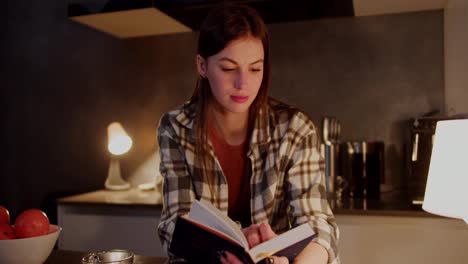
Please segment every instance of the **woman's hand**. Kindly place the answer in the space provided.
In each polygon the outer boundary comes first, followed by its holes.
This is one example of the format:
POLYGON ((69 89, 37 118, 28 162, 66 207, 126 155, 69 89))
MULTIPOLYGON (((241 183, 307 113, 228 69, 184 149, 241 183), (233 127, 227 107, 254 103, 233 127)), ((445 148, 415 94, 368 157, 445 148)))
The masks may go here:
POLYGON ((249 248, 251 248, 263 242, 267 241, 272 238, 277 236, 272 230, 270 225, 266 223, 263 223, 258 225, 254 224, 253 224, 246 228, 242 229, 242 231, 247 240, 249 244, 249 248))
MULTIPOLYGON (((258 224, 253 224, 246 228, 242 229, 242 231, 247 240, 249 244, 249 249, 259 244, 277 236, 272 230, 270 225, 266 223, 258 224)), ((220 259, 221 263, 226 264, 242 264, 242 262, 235 256, 229 252, 225 251, 220 253, 220 259)), ((265 263, 284 264, 289 264, 288 260, 284 257, 279 257, 273 256, 265 263)))

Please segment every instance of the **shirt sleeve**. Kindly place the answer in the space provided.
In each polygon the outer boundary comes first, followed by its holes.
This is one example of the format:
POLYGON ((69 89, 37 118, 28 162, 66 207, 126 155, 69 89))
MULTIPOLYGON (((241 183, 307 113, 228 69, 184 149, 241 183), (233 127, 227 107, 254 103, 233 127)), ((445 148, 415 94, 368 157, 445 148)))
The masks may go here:
POLYGON ((192 187, 192 181, 186 164, 186 160, 180 142, 180 138, 175 131, 169 119, 168 114, 162 117, 158 130, 158 140, 161 160, 160 167, 160 171, 163 178, 163 206, 160 221, 158 227, 158 232, 163 248, 170 257, 172 257, 169 251, 169 247, 175 227, 175 222, 178 216, 188 213, 195 196, 192 187))
POLYGON ((310 121, 305 121, 301 127, 297 130, 295 135, 292 140, 293 150, 287 175, 287 182, 289 198, 289 217, 293 226, 308 222, 313 228, 317 235, 313 241, 321 245, 327 250, 329 257, 328 263, 332 264, 336 264, 340 263, 338 252, 337 244, 339 236, 339 231, 333 214, 327 200, 325 184, 324 169, 324 163, 322 158, 318 149, 318 138, 314 128, 310 121))

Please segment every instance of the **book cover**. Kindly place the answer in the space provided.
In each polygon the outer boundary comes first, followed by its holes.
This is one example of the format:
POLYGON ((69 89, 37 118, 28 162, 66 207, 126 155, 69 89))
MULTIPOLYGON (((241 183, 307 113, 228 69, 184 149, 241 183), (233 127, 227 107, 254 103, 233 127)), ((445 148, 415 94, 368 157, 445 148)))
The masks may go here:
POLYGON ((247 241, 243 235, 241 229, 230 219, 209 203, 205 202, 194 201, 191 211, 188 216, 180 216, 177 220, 170 247, 170 253, 194 263, 218 262, 218 251, 228 251, 237 256, 242 262, 252 264, 261 262, 267 257, 272 255, 283 256, 287 257, 291 262, 315 236, 315 234, 309 224, 305 223, 279 235, 250 249, 249 249, 247 241), (240 238, 238 234, 242 234, 240 238), (196 213, 192 212, 194 209, 196 213), (192 216, 197 219, 189 217, 192 216))

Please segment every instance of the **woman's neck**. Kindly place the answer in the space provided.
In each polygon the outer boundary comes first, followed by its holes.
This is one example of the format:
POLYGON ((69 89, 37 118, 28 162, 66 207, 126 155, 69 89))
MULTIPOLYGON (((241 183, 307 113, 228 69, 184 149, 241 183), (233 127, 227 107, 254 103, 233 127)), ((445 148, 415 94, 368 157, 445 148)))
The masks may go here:
POLYGON ((224 138, 228 144, 233 145, 239 145, 243 143, 246 139, 248 130, 248 112, 242 113, 235 113, 223 111, 213 107, 211 112, 213 123, 213 127, 217 130, 218 134, 224 138))

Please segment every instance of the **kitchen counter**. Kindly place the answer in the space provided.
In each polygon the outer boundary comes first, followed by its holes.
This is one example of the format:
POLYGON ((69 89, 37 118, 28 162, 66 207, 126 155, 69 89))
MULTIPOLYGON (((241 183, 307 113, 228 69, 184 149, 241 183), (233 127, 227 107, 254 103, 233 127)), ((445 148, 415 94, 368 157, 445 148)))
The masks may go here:
POLYGON ((128 190, 120 191, 100 190, 62 198, 58 200, 58 223, 63 229, 57 245, 60 250, 66 250, 86 252, 93 252, 117 248, 129 250, 139 255, 150 256, 165 256, 157 231, 162 208, 161 193, 155 189, 147 191, 133 188, 128 190))
POLYGON ((58 204, 79 204, 88 205, 92 204, 109 205, 128 205, 135 206, 148 207, 161 206, 162 200, 161 193, 157 189, 147 190, 141 190, 137 188, 132 188, 128 190, 119 191, 105 190, 99 190, 91 192, 70 196, 58 199, 58 204))
MULTIPOLYGON (((80 264, 82 257, 87 253, 73 251, 59 250, 54 250, 44 264, 80 264)), ((135 255, 133 264, 165 264, 167 261, 167 259, 162 257, 151 257, 145 256, 135 255)))
MULTIPOLYGON (((420 206, 412 205, 407 195, 401 192, 383 193, 380 200, 347 199, 340 202, 335 201, 331 202, 340 231, 340 253, 343 261, 350 264, 367 263, 383 264, 400 263, 426 264, 439 263, 461 263, 468 258, 468 253, 465 249, 468 242, 468 230, 463 221, 436 216, 422 211, 420 206)), ((59 252, 54 252, 47 264, 76 263, 81 257, 69 251, 92 252, 116 248, 127 249, 138 255, 156 257, 154 262, 134 262, 138 263, 164 263, 165 254, 156 231, 161 211, 161 195, 157 190, 145 191, 131 189, 126 191, 113 191, 101 190, 63 198, 58 201, 59 225, 63 228, 58 245, 59 252), (68 259, 69 263, 62 260, 68 259)))
POLYGON ((382 193, 380 200, 370 199, 355 199, 347 198, 340 201, 332 200, 330 201, 333 211, 337 215, 360 215, 383 216, 394 216, 429 217, 439 217, 422 210, 422 205, 415 205, 406 193, 401 191, 394 191, 386 193, 382 193))
MULTIPOLYGON (((338 215, 343 214, 361 215, 402 216, 436 217, 422 210, 421 205, 413 205, 408 197, 404 192, 396 191, 386 193, 381 193, 381 200, 363 199, 344 199, 340 201, 334 200, 330 202, 334 213, 338 215)), ((162 205, 161 194, 157 188, 149 191, 143 191, 136 188, 123 191, 100 190, 81 194, 62 198, 58 200, 58 204, 67 204, 77 206, 102 206, 137 207, 157 208, 160 210, 162 205)))

